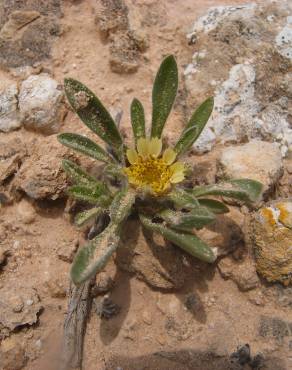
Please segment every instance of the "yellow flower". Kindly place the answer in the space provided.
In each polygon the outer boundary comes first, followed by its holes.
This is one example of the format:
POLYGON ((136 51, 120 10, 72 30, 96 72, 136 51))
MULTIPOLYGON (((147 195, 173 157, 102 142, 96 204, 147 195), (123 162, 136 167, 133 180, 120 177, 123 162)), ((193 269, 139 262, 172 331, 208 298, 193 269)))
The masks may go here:
POLYGON ((148 139, 144 138, 140 138, 137 142, 137 150, 133 149, 128 149, 126 153, 130 166, 124 169, 124 171, 127 175, 129 183, 139 189, 148 189, 155 195, 161 195, 171 188, 171 184, 180 183, 184 178, 185 167, 183 163, 175 161, 177 153, 172 148, 167 148, 161 157, 162 143, 161 139, 157 138, 148 139))

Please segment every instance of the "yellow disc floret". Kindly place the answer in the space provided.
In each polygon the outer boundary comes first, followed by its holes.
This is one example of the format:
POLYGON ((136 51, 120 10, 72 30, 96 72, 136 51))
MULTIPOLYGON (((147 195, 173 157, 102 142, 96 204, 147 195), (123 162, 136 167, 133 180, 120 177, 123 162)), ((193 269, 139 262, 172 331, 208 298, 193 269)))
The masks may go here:
POLYGON ((183 163, 179 162, 174 162, 176 158, 176 153, 172 148, 167 148, 161 157, 162 143, 161 139, 155 138, 150 139, 140 138, 137 142, 137 150, 133 149, 127 149, 127 158, 130 164, 130 166, 124 169, 125 173, 127 174, 129 183, 140 189, 148 190, 155 195, 161 195, 171 188, 171 184, 180 183, 184 178, 185 167, 183 163))

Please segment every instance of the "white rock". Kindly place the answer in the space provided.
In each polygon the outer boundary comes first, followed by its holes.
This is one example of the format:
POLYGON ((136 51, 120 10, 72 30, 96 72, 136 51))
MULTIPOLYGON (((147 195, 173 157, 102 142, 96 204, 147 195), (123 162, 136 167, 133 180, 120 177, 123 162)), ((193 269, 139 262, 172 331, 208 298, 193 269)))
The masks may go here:
POLYGON ((257 4, 251 3, 251 4, 235 6, 224 6, 212 7, 208 10, 207 14, 199 18, 194 24, 191 33, 187 35, 187 39, 192 39, 196 34, 202 32, 207 33, 216 28, 219 22, 225 18, 236 12, 243 10, 246 12, 250 10, 252 13, 257 4))
POLYGON ((240 178, 248 178, 257 180, 263 183, 265 192, 272 190, 279 180, 283 173, 283 166, 281 153, 278 144, 254 140, 246 144, 239 146, 229 147, 225 148, 219 160, 220 176, 225 179, 240 178))
POLYGON ((206 151, 211 150, 215 143, 217 138, 222 143, 231 143, 243 141, 247 136, 252 138, 253 117, 259 112, 259 106, 256 101, 254 95, 255 71, 251 65, 241 64, 237 64, 231 68, 228 79, 219 86, 215 92, 214 104, 215 108, 211 117, 206 127, 198 140, 194 145, 194 149, 200 153, 202 148, 206 151))
POLYGON ((62 103, 63 99, 63 93, 58 84, 58 82, 53 79, 47 74, 44 73, 39 75, 32 75, 24 81, 22 83, 19 96, 19 108, 24 117, 24 125, 29 128, 42 132, 46 134, 50 134, 58 132, 59 127, 64 115, 64 108, 62 103))
POLYGON ((20 127, 22 122, 20 113, 17 106, 17 99, 18 89, 16 83, 9 86, 0 93, 0 131, 7 132, 14 130, 20 127))
POLYGON ((289 59, 292 60, 292 29, 291 16, 286 18, 288 19, 286 24, 276 36, 275 39, 276 44, 278 48, 280 54, 289 59))

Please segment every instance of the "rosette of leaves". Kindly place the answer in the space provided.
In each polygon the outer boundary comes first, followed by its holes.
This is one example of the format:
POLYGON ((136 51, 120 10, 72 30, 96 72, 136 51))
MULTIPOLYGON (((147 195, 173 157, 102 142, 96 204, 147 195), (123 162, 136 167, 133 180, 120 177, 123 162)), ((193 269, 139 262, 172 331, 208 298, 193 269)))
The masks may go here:
POLYGON ((213 97, 206 99, 193 113, 174 146, 165 148, 162 141, 162 132, 174 102, 178 85, 178 71, 174 56, 168 56, 163 61, 156 76, 152 93, 152 117, 151 128, 147 134, 143 105, 135 98, 131 105, 131 121, 133 132, 133 146, 127 148, 115 122, 107 110, 93 92, 80 82, 70 78, 65 80, 65 92, 71 106, 86 126, 92 131, 106 144, 105 149, 87 137, 72 133, 63 133, 58 136, 59 141, 66 146, 105 164, 101 179, 97 179, 76 164, 68 160, 63 160, 63 168, 74 184, 68 188, 68 193, 71 197, 86 203, 92 207, 76 215, 75 222, 79 227, 91 219, 96 220, 103 215, 108 215, 109 222, 102 232, 91 240, 76 255, 71 270, 71 276, 74 283, 78 285, 88 279, 94 274, 102 270, 119 245, 120 235, 127 228, 123 226, 130 214, 134 214, 146 229, 159 233, 166 239, 198 259, 211 263, 216 260, 216 251, 196 236, 195 231, 213 222, 217 214, 228 213, 228 206, 213 197, 223 196, 236 199, 246 203, 256 202, 262 194, 262 183, 248 179, 236 179, 212 185, 198 186, 191 189, 184 189, 183 182, 189 171, 183 159, 184 155, 192 146, 204 128, 212 112, 213 106, 213 97))

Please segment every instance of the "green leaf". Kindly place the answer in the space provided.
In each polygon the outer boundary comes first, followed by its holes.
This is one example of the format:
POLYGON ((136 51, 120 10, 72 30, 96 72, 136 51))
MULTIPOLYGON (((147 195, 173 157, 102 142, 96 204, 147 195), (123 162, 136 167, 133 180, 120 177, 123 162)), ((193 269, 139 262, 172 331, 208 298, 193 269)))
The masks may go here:
POLYGON ((127 189, 117 192, 110 208, 110 216, 111 220, 106 229, 78 252, 73 262, 71 273, 71 278, 76 285, 80 284, 96 273, 102 270, 112 255, 118 247, 120 238, 119 234, 124 221, 128 216, 131 210, 131 208, 135 200, 135 195, 133 191, 128 191, 127 189))
POLYGON ((109 156, 107 152, 97 144, 88 138, 84 136, 72 133, 65 133, 58 135, 59 142, 68 147, 84 154, 90 157, 103 162, 108 163, 113 162, 113 159, 109 156))
POLYGON ((122 222, 129 214, 133 204, 134 204, 136 195, 135 191, 132 189, 126 188, 116 193, 116 194, 111 205, 110 215, 111 219, 111 222, 117 224, 121 224, 122 222))
POLYGON ((164 219, 169 226, 176 229, 183 230, 190 230, 194 228, 199 229, 213 222, 215 218, 214 214, 210 212, 206 207, 199 206, 188 212, 184 212, 169 210, 165 210, 159 213, 158 216, 164 219))
POLYGON ((69 160, 65 159, 62 162, 62 166, 64 170, 70 179, 78 184, 88 185, 92 186, 98 184, 97 180, 87 173, 79 166, 75 163, 69 160))
POLYGON ((79 285, 84 282, 96 273, 101 271, 105 266, 108 261, 117 248, 119 243, 120 238, 118 234, 118 229, 116 225, 111 224, 100 234, 91 241, 78 252, 73 262, 71 270, 71 276, 72 280, 75 285, 79 285))
POLYGON ((173 230, 161 224, 152 222, 147 216, 140 215, 140 219, 144 227, 152 231, 160 233, 166 239, 170 241, 181 248, 188 253, 197 258, 203 261, 210 263, 214 262, 216 260, 216 256, 212 249, 199 238, 195 235, 181 232, 173 230))
POLYGON ((196 187, 188 192, 196 197, 200 197, 210 195, 215 195, 227 197, 237 199, 248 203, 257 201, 260 197, 262 192, 263 185, 257 181, 248 179, 241 179, 237 180, 232 180, 217 184, 213 185, 202 186, 196 187))
POLYGON ((122 145, 122 139, 115 123, 109 113, 92 91, 80 82, 71 78, 69 78, 64 80, 65 92, 69 102, 74 110, 85 124, 90 129, 95 133, 105 142, 110 146, 118 150, 122 145))
POLYGON ((105 206, 109 204, 110 198, 108 194, 107 190, 103 184, 99 184, 95 187, 83 185, 74 185, 72 186, 67 189, 68 194, 78 200, 84 201, 95 205, 97 204, 105 206))
POLYGON ((213 97, 210 97, 201 104, 196 110, 191 117, 187 125, 183 131, 174 149, 178 154, 182 154, 189 150, 190 148, 197 139, 201 133, 205 126, 212 112, 214 104, 214 101, 213 97))
POLYGON ((178 188, 176 188, 166 195, 165 198, 173 202, 174 204, 177 208, 183 208, 190 209, 195 208, 199 205, 198 201, 193 195, 186 191, 182 189, 178 188))
POLYGON ((94 207, 94 208, 84 211, 78 213, 75 217, 74 221, 77 226, 82 226, 92 219, 98 216, 103 212, 102 208, 98 207, 94 207))
POLYGON ((144 111, 143 107, 141 103, 138 99, 134 99, 132 102, 131 107, 131 121, 133 132, 135 139, 135 143, 139 138, 143 138, 146 136, 145 129, 145 118, 144 111))
POLYGON ((249 198, 251 202, 255 202, 258 201, 262 194, 263 190, 263 184, 255 180, 247 179, 234 179, 229 181, 230 183, 235 185, 239 187, 241 189, 245 191, 249 194, 249 198))
POLYGON ((157 73, 153 87, 152 96, 152 122, 151 137, 156 137, 160 138, 166 121, 173 105, 177 91, 178 83, 178 74, 177 65, 174 56, 170 55, 163 60, 157 73))
POLYGON ((227 213, 229 212, 229 208, 223 203, 219 201, 213 199, 203 198, 199 198, 198 200, 199 204, 205 207, 210 211, 216 214, 222 214, 227 213))

